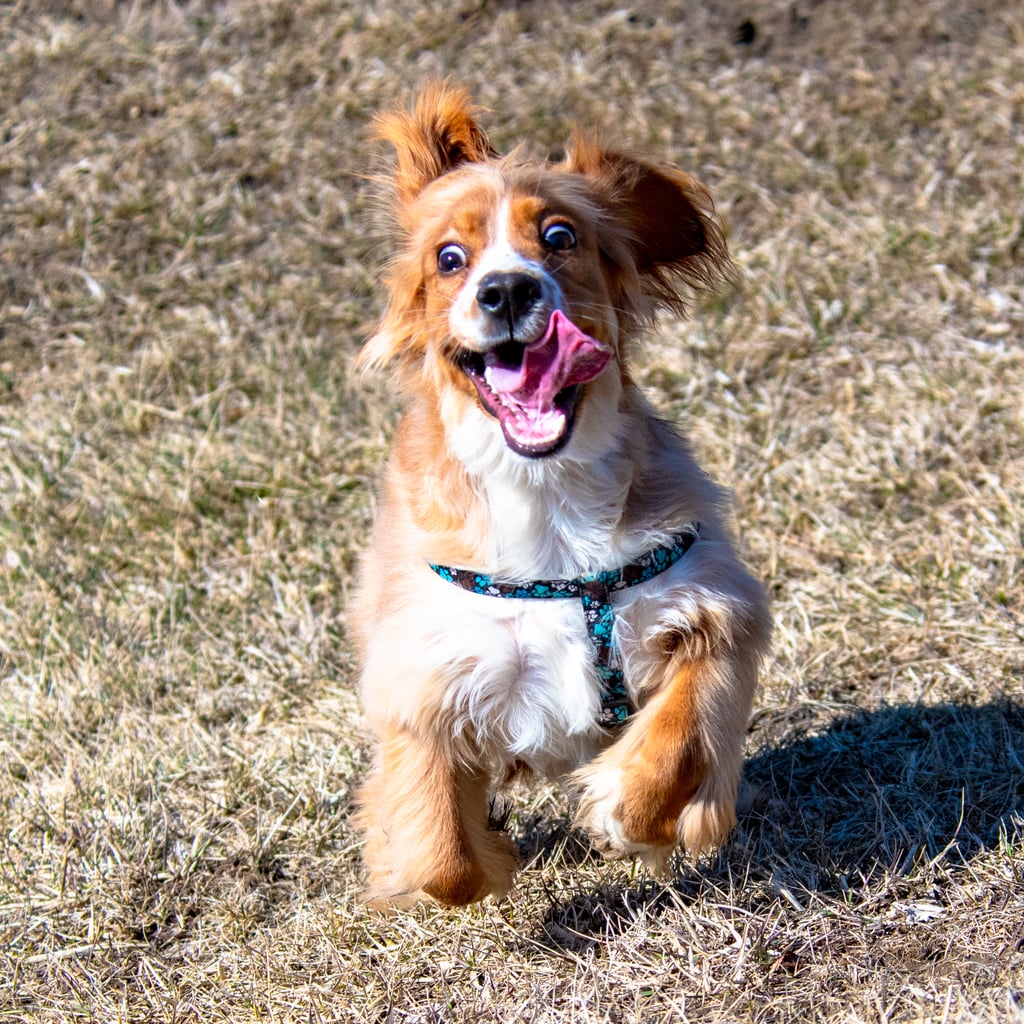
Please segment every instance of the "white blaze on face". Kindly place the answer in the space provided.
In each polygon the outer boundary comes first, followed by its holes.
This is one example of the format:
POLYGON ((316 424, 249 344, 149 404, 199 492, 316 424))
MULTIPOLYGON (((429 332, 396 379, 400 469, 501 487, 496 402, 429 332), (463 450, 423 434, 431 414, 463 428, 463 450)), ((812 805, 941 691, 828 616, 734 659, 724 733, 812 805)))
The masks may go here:
POLYGON ((482 282, 491 274, 526 274, 536 279, 542 292, 535 310, 519 324, 517 341, 527 344, 539 338, 545 329, 552 311, 563 307, 563 295, 558 285, 542 264, 517 250, 513 241, 511 199, 506 196, 494 212, 486 247, 478 254, 474 254, 470 273, 449 312, 449 321, 452 337, 463 347, 476 351, 483 351, 509 340, 507 331, 502 334, 496 333, 497 323, 478 305, 477 296, 482 282))

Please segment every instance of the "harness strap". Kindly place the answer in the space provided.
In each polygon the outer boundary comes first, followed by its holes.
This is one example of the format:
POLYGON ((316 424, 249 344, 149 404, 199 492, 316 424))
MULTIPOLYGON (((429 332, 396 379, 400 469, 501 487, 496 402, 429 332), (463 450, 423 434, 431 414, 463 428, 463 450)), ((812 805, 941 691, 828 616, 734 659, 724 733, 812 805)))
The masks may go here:
POLYGON ((699 538, 700 523, 693 523, 671 539, 669 544, 647 552, 625 566, 568 579, 503 582, 492 576, 468 570, 431 564, 430 568, 443 580, 480 595, 516 599, 578 599, 581 603, 588 635, 594 650, 594 665, 602 686, 600 723, 608 729, 623 724, 632 712, 623 673, 612 643, 614 614, 609 594, 647 581, 664 572, 682 558, 699 538))

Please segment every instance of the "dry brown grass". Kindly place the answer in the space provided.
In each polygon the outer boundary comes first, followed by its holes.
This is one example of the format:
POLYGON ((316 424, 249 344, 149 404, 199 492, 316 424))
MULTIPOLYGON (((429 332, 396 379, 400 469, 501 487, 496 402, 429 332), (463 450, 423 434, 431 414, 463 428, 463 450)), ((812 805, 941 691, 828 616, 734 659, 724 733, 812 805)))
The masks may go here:
POLYGON ((129 1021, 602 1021, 1013 1020, 1024 1008, 1024 354, 1024 28, 1016 5, 752 0, 747 4, 591 0, 169 3, 23 2, 0 4, 0 1020, 44 1022, 129 1021), (510 822, 528 866, 510 900, 452 914, 427 909, 383 920, 362 909, 349 797, 365 758, 345 623, 345 596, 373 507, 372 489, 397 409, 384 383, 353 380, 350 360, 379 308, 378 271, 388 252, 369 184, 368 117, 438 72, 466 81, 489 108, 494 141, 556 147, 573 119, 700 173, 718 197, 744 281, 741 291, 704 302, 695 323, 665 322, 640 371, 658 406, 682 421, 711 472, 736 488, 748 558, 772 584, 778 636, 750 732, 748 773, 757 793, 728 848, 666 887, 597 860, 567 826, 563 800, 547 788, 517 795, 510 822), (756 29, 749 45, 733 42, 745 19, 756 29))

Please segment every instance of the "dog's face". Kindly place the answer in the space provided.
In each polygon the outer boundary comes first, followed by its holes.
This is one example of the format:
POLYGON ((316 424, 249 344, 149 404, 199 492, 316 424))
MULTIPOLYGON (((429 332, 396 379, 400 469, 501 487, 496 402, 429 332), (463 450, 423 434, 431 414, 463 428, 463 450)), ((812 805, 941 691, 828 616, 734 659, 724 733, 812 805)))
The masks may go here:
POLYGON ((568 442, 576 416, 596 379, 614 362, 619 329, 602 264, 597 211, 572 175, 550 171, 540 176, 483 162, 463 167, 425 187, 415 203, 419 223, 417 288, 422 297, 421 343, 432 346, 445 371, 447 385, 463 392, 499 423, 507 446, 520 455, 540 458, 559 450, 568 442))
POLYGON ((507 446, 520 457, 541 458, 563 450, 587 404, 616 400, 625 371, 625 345, 634 325, 661 304, 681 307, 676 278, 704 284, 725 270, 729 261, 705 190, 681 172, 653 167, 576 138, 565 161, 554 165, 496 156, 477 124, 464 93, 439 85, 424 92, 413 114, 393 114, 380 119, 381 134, 394 144, 398 158, 395 179, 398 218, 407 240, 391 275, 391 304, 379 332, 369 342, 363 359, 373 363, 398 362, 409 386, 432 388, 462 416, 481 411, 498 423, 507 446))

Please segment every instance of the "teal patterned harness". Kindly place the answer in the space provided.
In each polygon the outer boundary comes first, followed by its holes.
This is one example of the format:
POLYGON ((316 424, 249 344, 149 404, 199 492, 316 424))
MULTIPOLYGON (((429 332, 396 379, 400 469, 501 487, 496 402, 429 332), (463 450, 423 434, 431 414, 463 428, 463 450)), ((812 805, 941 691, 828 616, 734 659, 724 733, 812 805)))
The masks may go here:
POLYGON ((500 582, 492 576, 468 570, 431 564, 430 568, 441 578, 462 588, 481 595, 515 599, 577 599, 581 602, 588 635, 594 649, 594 664, 602 686, 600 723, 608 729, 623 724, 632 712, 623 673, 614 656, 612 637, 614 615, 609 594, 647 581, 664 572, 681 559, 699 538, 700 523, 694 523, 678 534, 666 545, 648 552, 629 564, 616 569, 582 575, 574 579, 500 582))

